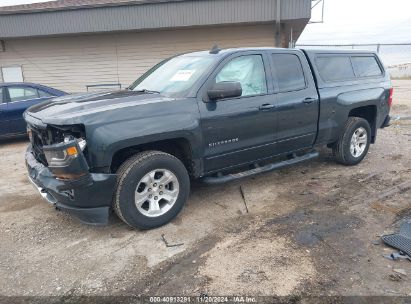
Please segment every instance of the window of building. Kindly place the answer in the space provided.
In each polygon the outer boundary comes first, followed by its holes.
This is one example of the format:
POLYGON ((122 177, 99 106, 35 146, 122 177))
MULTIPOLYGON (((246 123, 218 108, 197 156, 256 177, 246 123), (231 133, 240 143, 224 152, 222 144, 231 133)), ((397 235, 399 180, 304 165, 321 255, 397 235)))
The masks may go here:
POLYGON ((29 87, 8 87, 8 90, 11 102, 21 101, 34 99, 39 98, 38 94, 37 89, 29 87))
POLYGON ((13 67, 3 67, 2 66, 1 71, 3 82, 23 82, 23 74, 22 67, 20 66, 15 66, 13 67))
POLYGON ((291 54, 273 54, 272 56, 277 80, 278 82, 279 90, 283 92, 288 91, 300 90, 306 87, 306 84, 303 69, 300 60, 297 55, 291 54))
POLYGON ((356 76, 358 77, 377 76, 382 75, 382 72, 380 67, 377 62, 375 57, 373 56, 357 56, 351 58, 356 76))
POLYGON ((321 77, 325 82, 350 80, 355 79, 354 71, 353 70, 349 56, 325 56, 316 58, 316 64, 321 77))
POLYGON ((227 63, 216 76, 216 83, 227 81, 231 81, 240 82, 242 87, 242 96, 247 96, 258 95, 267 93, 267 86, 264 65, 261 55, 248 55, 246 56, 241 56, 234 59, 227 63))

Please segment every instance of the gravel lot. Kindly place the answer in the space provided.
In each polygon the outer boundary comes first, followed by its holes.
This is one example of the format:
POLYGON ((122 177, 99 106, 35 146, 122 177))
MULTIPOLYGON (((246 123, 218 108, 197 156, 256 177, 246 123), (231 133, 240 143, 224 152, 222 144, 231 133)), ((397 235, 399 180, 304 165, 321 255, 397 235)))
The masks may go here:
POLYGON ((146 231, 132 230, 113 216, 110 226, 96 227, 83 225, 74 218, 55 210, 43 200, 27 180, 23 157, 27 142, 24 138, 0 143, 1 164, 0 175, 0 295, 55 295, 59 296, 92 295, 197 295, 204 293, 211 295, 324 295, 411 295, 411 263, 407 261, 390 261, 381 256, 395 251, 375 242, 381 234, 396 230, 401 221, 411 216, 411 81, 395 81, 393 114, 401 116, 391 127, 380 131, 376 144, 372 146, 366 159, 357 167, 346 167, 335 164, 328 149, 322 150, 320 158, 296 166, 221 186, 193 185, 191 197, 184 211, 171 223, 156 230, 146 231), (393 280, 394 269, 404 269, 409 276, 402 275, 393 280), (161 235, 171 244, 179 246, 167 247, 161 235))

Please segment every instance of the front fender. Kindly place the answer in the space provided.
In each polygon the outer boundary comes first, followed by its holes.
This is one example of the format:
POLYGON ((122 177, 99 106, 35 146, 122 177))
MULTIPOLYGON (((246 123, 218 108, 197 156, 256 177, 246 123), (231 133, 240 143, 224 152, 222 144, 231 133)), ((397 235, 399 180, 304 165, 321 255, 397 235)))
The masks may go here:
MULTIPOLYGON (((199 125, 197 121, 193 122, 189 125, 183 125, 180 123, 170 130, 151 130, 147 130, 144 134, 140 133, 138 136, 130 130, 126 131, 115 141, 102 145, 103 155, 102 153, 103 159, 97 161, 101 162, 105 164, 105 166, 110 164, 113 157, 116 152, 125 148, 165 140, 180 138, 184 138, 190 143, 191 147, 199 147, 201 144, 200 134, 198 134, 199 125), (182 126, 181 130, 178 126, 182 126)), ((193 149, 193 158, 200 156, 199 150, 193 149)), ((105 130, 99 130, 103 132, 105 130)))
POLYGON ((90 157, 94 167, 105 167, 110 166, 113 157, 116 152, 125 148, 131 147, 158 141, 179 138, 183 138, 187 140, 193 148, 193 158, 200 158, 201 152, 198 147, 201 147, 201 136, 199 118, 196 112, 192 113, 184 112, 158 116, 151 116, 144 118, 125 120, 110 123, 102 124, 91 131, 86 131, 88 139, 90 134, 91 141, 90 157))

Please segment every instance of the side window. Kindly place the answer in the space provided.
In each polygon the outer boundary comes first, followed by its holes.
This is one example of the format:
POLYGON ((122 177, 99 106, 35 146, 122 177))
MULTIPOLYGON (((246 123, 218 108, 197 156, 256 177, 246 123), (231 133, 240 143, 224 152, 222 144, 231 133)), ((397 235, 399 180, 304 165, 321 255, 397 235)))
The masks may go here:
POLYGON ((8 90, 11 102, 22 101, 26 100, 35 99, 39 97, 37 90, 37 89, 29 87, 19 87, 15 86, 17 87, 8 87, 8 90))
POLYGON ((4 90, 1 86, 0 88, 0 104, 3 103, 5 103, 6 102, 4 98, 4 93, 3 92, 4 90))
POLYGON ((51 97, 55 96, 45 91, 38 89, 37 90, 40 98, 51 97))
POLYGON ((355 57, 351 57, 355 73, 357 77, 377 76, 382 75, 382 72, 374 56, 359 56, 355 57))
POLYGON ((319 72, 322 79, 327 82, 348 80, 355 79, 354 71, 353 71, 350 59, 348 56, 325 56, 316 58, 316 64, 319 72))
POLYGON ((300 60, 297 55, 291 54, 272 54, 274 68, 279 87, 279 90, 283 92, 286 91, 300 90, 306 87, 306 84, 303 69, 300 60))
POLYGON ((261 55, 246 55, 234 59, 227 63, 217 75, 215 81, 217 83, 227 81, 233 81, 240 82, 242 87, 242 96, 249 96, 262 94, 267 93, 267 86, 264 65, 261 55))

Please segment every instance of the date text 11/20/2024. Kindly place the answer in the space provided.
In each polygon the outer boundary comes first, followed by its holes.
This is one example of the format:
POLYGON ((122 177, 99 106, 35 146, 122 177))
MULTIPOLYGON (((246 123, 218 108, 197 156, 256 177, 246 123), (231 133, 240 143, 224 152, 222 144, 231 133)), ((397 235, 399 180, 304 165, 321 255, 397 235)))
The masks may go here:
POLYGON ((258 302, 256 297, 240 296, 213 296, 201 295, 198 297, 194 297, 160 296, 149 297, 149 302, 152 303, 256 303, 258 302))

